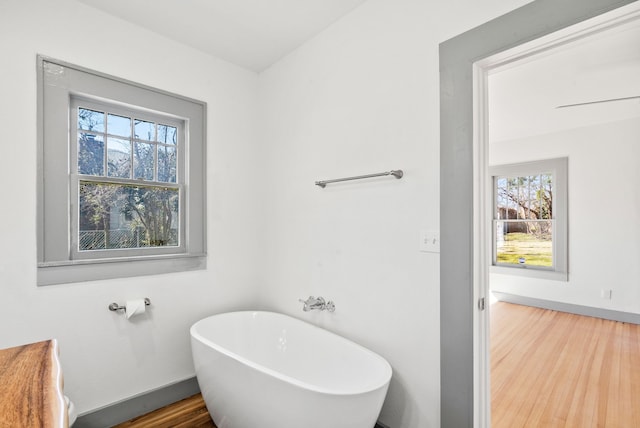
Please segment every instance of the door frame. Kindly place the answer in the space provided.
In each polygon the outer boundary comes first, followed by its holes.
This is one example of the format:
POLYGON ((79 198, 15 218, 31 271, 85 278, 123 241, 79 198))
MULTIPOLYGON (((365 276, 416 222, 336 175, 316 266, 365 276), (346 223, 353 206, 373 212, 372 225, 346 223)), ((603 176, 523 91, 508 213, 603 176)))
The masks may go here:
POLYGON ((487 222, 490 217, 490 196, 488 192, 488 157, 486 115, 486 84, 489 71, 575 38, 597 29, 592 22, 588 29, 568 28, 605 13, 640 0, 537 0, 445 42, 440 45, 440 186, 441 256, 440 265, 441 427, 490 427, 490 386, 489 382, 488 311, 480 309, 479 302, 488 297, 488 269, 491 253, 487 222))

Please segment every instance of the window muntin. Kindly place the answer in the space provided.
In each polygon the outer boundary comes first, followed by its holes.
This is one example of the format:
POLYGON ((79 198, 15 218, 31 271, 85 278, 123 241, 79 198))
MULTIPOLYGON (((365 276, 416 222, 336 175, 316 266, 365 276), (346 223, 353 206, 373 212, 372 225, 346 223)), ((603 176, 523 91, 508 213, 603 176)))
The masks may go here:
POLYGON ((78 138, 77 170, 80 175, 104 176, 105 166, 107 172, 106 176, 129 179, 172 183, 176 183, 178 161, 176 147, 182 126, 179 122, 171 125, 165 123, 169 119, 155 118, 156 121, 139 119, 140 113, 129 117, 116 114, 107 110, 117 108, 106 106, 100 111, 85 106, 95 104, 79 99, 73 103, 74 107, 71 115, 77 115, 77 134, 78 138))

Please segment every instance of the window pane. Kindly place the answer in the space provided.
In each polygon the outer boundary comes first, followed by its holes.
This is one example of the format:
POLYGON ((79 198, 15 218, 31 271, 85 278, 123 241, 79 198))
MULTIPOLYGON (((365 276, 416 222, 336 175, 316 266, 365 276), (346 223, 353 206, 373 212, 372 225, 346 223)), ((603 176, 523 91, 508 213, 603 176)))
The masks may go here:
POLYGON ((118 139, 109 137, 107 142, 108 170, 108 176, 113 177, 126 178, 130 178, 131 162, 131 144, 129 140, 118 139))
POLYGON ((135 134, 135 138, 143 140, 151 141, 155 141, 155 123, 151 122, 143 121, 136 118, 134 128, 135 134))
POLYGON ((84 133, 79 133, 78 138, 78 173, 81 174, 103 176, 104 174, 104 145, 103 136, 99 135, 84 133))
POLYGON ((177 144, 177 128, 171 126, 163 125, 158 124, 158 141, 167 144, 177 144))
POLYGON ((178 219, 179 193, 177 189, 169 189, 158 187, 129 186, 116 184, 85 182, 81 181, 79 186, 79 200, 80 212, 78 229, 79 233, 79 251, 174 246, 178 246, 178 219))
POLYGON ((78 108, 78 128, 82 130, 86 130, 96 132, 105 132, 104 123, 104 112, 96 111, 88 109, 82 108, 78 108))
POLYGON ((553 174, 542 174, 540 177, 540 188, 541 210, 541 218, 546 219, 553 219, 553 210, 552 212, 553 204, 552 205, 553 197, 553 174))
POLYGON ((131 119, 127 117, 120 116, 112 114, 108 114, 107 133, 112 135, 116 135, 129 138, 131 135, 131 119))
POLYGON ((496 221, 496 264, 521 265, 525 265, 545 267, 553 267, 552 240, 552 221, 512 221, 508 222, 500 221, 496 221))
POLYGON ((134 142, 134 178, 137 179, 149 180, 150 181, 154 179, 155 144, 143 143, 134 142))
POLYGON ((496 177, 496 219, 553 219, 552 210, 553 195, 552 194, 553 184, 552 186, 553 176, 550 174, 541 174, 543 175, 515 177, 496 177))
POLYGON ((506 219, 508 211, 507 186, 507 179, 503 177, 496 177, 496 219, 506 219))
POLYGON ((166 146, 158 146, 158 181, 176 183, 177 158, 176 147, 166 146))

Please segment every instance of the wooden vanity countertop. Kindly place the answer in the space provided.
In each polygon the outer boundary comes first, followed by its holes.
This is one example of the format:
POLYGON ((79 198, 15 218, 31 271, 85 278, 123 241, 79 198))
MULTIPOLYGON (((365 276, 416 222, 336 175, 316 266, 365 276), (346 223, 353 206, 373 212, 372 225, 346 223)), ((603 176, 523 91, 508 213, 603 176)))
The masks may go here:
POLYGON ((63 379, 58 357, 58 342, 54 339, 0 350, 0 427, 45 428, 68 428, 68 414, 63 392, 63 379))

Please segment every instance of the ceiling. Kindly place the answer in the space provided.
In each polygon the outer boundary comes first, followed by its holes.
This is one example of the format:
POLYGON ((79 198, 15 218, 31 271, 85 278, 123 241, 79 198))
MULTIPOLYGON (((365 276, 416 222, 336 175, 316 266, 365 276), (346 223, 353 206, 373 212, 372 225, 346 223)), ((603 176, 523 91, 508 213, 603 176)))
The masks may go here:
POLYGON ((367 0, 155 0, 77 0, 80 2, 235 64, 257 72, 262 71, 367 0))
MULTIPOLYGON (((640 117, 640 99, 636 98, 629 100, 563 108, 557 106, 617 98, 640 97, 640 19, 634 19, 624 24, 540 55, 513 66, 503 67, 489 76, 489 132, 491 141, 511 140, 634 117, 640 117)), ((180 0, 77 0, 80 2, 245 68, 258 72, 262 71, 368 0, 180 0)))
POLYGON ((489 112, 489 139, 493 142, 517 139, 632 118, 640 117, 640 17, 623 24, 545 53, 517 64, 506 67, 490 75, 488 92, 489 112), (560 106, 629 97, 637 97, 631 99, 558 108, 560 106))

